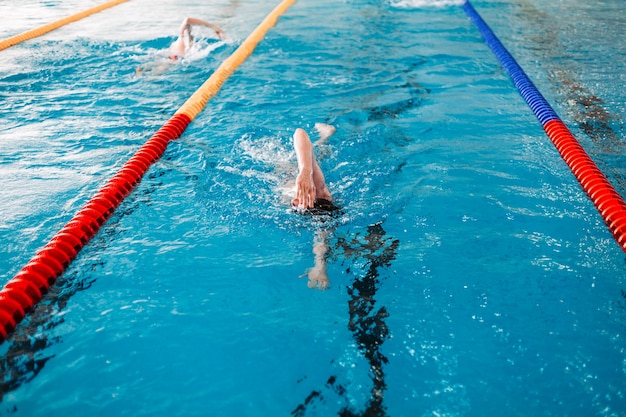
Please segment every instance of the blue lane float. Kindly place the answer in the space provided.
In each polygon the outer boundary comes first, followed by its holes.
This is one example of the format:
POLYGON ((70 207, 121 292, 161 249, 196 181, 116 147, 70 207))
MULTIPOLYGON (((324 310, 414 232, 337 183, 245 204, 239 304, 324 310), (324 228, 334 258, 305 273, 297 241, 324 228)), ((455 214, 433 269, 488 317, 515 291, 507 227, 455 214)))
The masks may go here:
POLYGON ((570 169, 598 210, 607 226, 622 249, 626 252, 626 204, 623 199, 610 183, 602 172, 592 160, 580 144, 513 57, 504 46, 468 0, 462 6, 463 10, 478 29, 487 44, 510 76, 514 84, 537 118, 545 131, 570 169))

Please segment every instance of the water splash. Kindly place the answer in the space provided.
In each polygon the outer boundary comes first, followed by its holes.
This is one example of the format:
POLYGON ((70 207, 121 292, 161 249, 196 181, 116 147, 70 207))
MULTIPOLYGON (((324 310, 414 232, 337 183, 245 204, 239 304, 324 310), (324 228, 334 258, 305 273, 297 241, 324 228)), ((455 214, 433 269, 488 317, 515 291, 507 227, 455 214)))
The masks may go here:
POLYGON ((392 0, 390 3, 391 6, 395 8, 410 9, 433 8, 441 8, 453 6, 460 6, 464 4, 466 0, 392 0))

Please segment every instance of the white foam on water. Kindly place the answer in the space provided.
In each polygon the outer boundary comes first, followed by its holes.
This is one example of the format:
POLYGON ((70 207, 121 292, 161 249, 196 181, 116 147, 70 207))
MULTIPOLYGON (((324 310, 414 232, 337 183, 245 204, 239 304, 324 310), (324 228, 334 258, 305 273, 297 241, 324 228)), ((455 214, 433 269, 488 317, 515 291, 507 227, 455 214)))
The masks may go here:
POLYGON ((392 0, 390 3, 392 7, 396 8, 409 9, 434 8, 440 8, 454 6, 460 6, 464 4, 466 0, 392 0))

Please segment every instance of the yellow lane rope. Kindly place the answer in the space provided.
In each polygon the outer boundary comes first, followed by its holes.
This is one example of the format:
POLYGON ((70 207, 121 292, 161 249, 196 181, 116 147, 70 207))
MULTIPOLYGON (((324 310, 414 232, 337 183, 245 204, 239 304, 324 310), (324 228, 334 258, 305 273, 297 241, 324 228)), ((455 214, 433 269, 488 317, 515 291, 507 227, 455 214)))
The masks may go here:
POLYGON ((23 42, 45 34, 61 27, 65 25, 79 20, 93 14, 127 1, 128 0, 113 0, 62 19, 22 33, 0 41, 0 51, 23 42))

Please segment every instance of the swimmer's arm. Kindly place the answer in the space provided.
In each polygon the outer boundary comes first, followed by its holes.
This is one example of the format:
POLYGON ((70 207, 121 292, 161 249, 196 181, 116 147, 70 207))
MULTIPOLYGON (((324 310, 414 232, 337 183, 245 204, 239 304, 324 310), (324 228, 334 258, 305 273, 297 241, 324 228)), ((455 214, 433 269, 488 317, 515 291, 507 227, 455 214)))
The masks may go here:
POLYGON ((296 196, 299 208, 312 208, 316 197, 316 191, 315 184, 313 180, 313 153, 312 144, 306 132, 302 129, 298 128, 295 132, 293 137, 294 141, 294 147, 298 161, 299 173, 296 179, 296 196))
POLYGON ((184 19, 179 30, 179 35, 182 39, 185 35, 185 31, 189 32, 191 30, 191 26, 189 20, 192 19, 188 17, 184 19))
POLYGON ((187 25, 198 25, 208 27, 214 30, 216 34, 219 38, 224 39, 226 35, 224 31, 217 25, 197 18, 187 17, 183 23, 183 29, 181 29, 181 33, 187 25))
POLYGON ((328 289, 330 283, 327 272, 327 268, 326 257, 329 250, 329 245, 327 235, 327 231, 317 231, 315 235, 313 250, 315 257, 315 263, 313 268, 308 271, 308 279, 309 277, 308 287, 323 290, 328 289))

